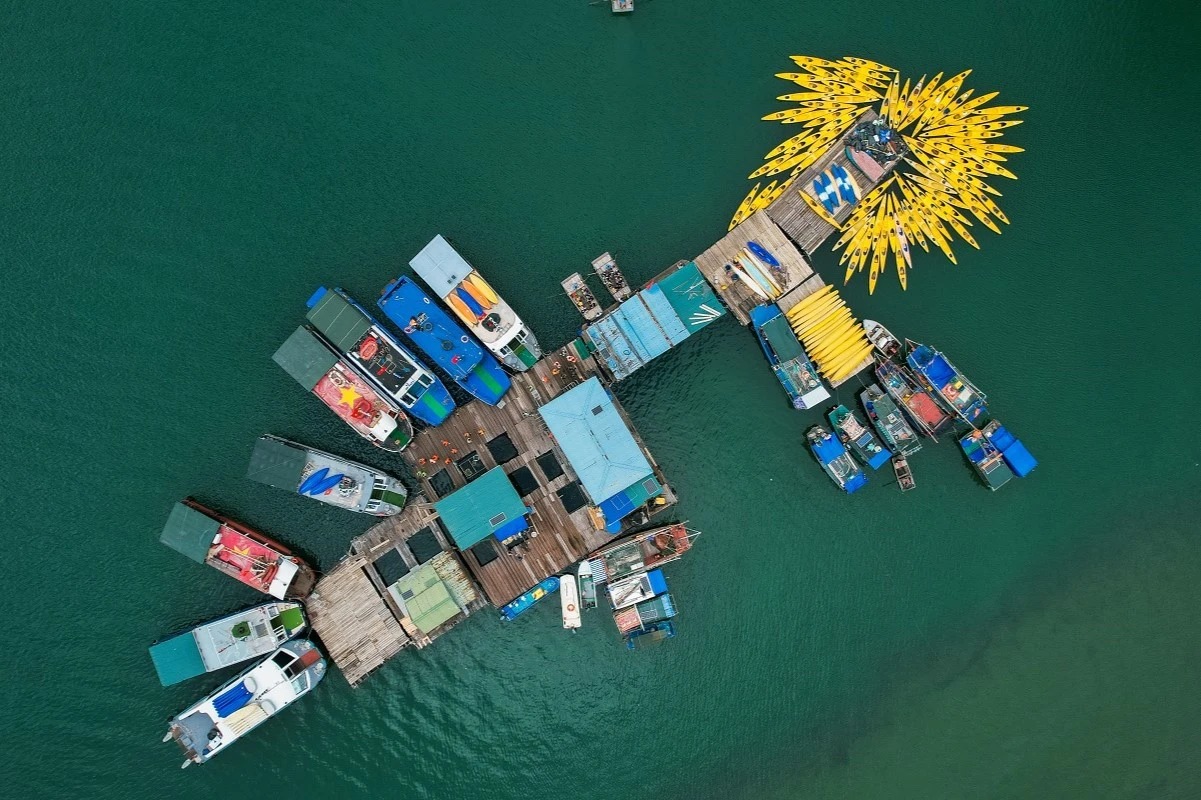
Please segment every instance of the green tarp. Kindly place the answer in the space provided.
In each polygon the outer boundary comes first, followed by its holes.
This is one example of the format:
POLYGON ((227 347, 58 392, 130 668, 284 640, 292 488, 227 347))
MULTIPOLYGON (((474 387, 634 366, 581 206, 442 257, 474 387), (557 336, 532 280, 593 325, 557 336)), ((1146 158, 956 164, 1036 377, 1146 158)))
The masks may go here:
POLYGON ((664 295, 682 322, 694 333, 725 314, 725 308, 716 297, 694 262, 689 262, 657 282, 664 295))
POLYGON ((341 352, 345 353, 354 350, 372 325, 367 317, 342 297, 328 289, 306 316, 316 329, 341 352))
POLYGON ((775 352, 780 362, 783 363, 798 357, 804 358, 805 354, 796 336, 793 332, 785 316, 780 314, 762 326, 761 331, 775 352))
POLYGON ((300 484, 301 476, 308 457, 304 450, 274 438, 262 437, 256 443, 246 474, 247 478, 284 490, 295 492, 300 484))
POLYGON ((466 550, 512 521, 525 515, 526 507, 502 468, 495 467, 436 503, 435 508, 459 549, 466 550))
POLYGON ((307 328, 299 327, 273 355, 273 360, 308 390, 312 389, 329 370, 338 362, 339 358, 307 328))
POLYGON ((182 503, 176 503, 165 525, 160 538, 162 543, 199 563, 204 563, 210 548, 220 527, 220 523, 182 503))

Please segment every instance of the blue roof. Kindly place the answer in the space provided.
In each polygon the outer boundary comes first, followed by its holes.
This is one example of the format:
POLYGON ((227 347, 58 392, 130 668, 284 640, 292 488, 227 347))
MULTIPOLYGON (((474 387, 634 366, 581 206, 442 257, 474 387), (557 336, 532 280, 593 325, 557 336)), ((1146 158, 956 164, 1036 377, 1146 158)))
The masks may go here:
POLYGON ((377 303, 389 319, 402 330, 419 349, 457 381, 463 380, 486 357, 482 347, 436 305, 418 285, 407 277, 402 277, 387 286, 377 303), (425 320, 419 319, 424 314, 425 320))
POLYGON ((816 443, 811 442, 811 448, 821 464, 825 465, 831 463, 834 459, 846 453, 844 445, 834 436, 827 433, 816 443))
POLYGON ((502 467, 497 466, 433 505, 460 551, 464 550, 499 531, 512 529, 511 522, 525 516, 527 509, 502 467))
POLYGON ((1037 466, 1038 462, 1019 439, 1015 437, 1003 426, 998 426, 989 437, 990 441, 1001 451, 1003 458, 1017 476, 1025 477, 1037 466))
POLYGON ((654 475, 650 464, 617 410, 611 397, 595 376, 539 408, 539 412, 593 502, 599 504, 654 475))

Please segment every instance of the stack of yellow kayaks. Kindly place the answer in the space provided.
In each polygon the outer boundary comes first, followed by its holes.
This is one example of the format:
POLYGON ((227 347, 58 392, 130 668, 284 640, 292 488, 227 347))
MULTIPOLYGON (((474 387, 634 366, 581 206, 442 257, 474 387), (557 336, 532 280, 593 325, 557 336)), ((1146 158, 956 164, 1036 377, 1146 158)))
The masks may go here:
POLYGON ((1026 110, 1024 106, 986 106, 998 94, 994 92, 973 97, 973 90, 961 91, 970 69, 945 80, 942 74, 903 81, 895 69, 857 57, 829 60, 807 56, 791 57, 800 71, 776 75, 805 90, 778 97, 794 106, 763 117, 802 129, 767 153, 764 164, 750 175, 751 179, 781 175, 765 187, 757 183, 735 213, 731 228, 787 191, 796 177, 840 142, 848 127, 873 105, 894 136, 902 141, 909 152, 896 171, 864 196, 842 226, 801 188, 796 189, 814 213, 843 232, 834 247, 846 247, 841 259, 847 281, 866 268, 871 292, 891 259, 902 287, 907 288, 908 270, 912 268, 911 241, 928 253, 931 242, 954 263, 951 241, 957 236, 977 249, 979 245, 968 229, 975 221, 997 233, 1008 220, 992 198, 1001 194, 988 183, 993 177, 1017 178, 1003 165, 1009 155, 1023 149, 995 141, 1021 120, 1005 118, 1026 110))
POLYGON ((785 312, 790 325, 802 343, 806 352, 828 381, 834 385, 857 372, 871 353, 872 346, 862 325, 854 318, 845 302, 832 286, 824 286, 785 312))

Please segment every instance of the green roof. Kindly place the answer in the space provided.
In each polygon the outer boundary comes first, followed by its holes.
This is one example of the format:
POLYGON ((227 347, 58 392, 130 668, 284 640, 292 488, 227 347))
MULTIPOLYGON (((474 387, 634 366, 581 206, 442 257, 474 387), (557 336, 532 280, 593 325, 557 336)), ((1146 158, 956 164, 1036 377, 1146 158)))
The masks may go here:
POLYGON ((345 353, 354 350, 372 325, 369 318, 334 291, 326 290, 324 295, 309 311, 306 316, 313 326, 319 331, 341 352, 345 353))
POLYGON ((762 333, 772 347, 781 363, 800 357, 804 358, 805 354, 786 317, 781 314, 766 322, 761 328, 762 333))
POLYGON ((452 597, 445 583, 440 579, 432 565, 426 563, 399 579, 395 585, 395 589, 403 600, 409 615, 413 622, 426 635, 458 614, 461 610, 452 597))
POLYGON ((306 452, 302 449, 273 437, 264 436, 257 440, 246 474, 247 478, 278 488, 294 492, 300 484, 301 476, 308 457, 306 452))
POLYGON ((203 674, 207 671, 193 633, 189 631, 150 647, 150 654, 162 685, 169 686, 195 676, 203 674))
POLYGON ((435 503, 435 507, 449 533, 461 551, 476 544, 512 521, 526 515, 526 507, 502 467, 495 467, 443 499, 435 503))
POLYGON ((176 503, 163 529, 160 539, 162 543, 199 563, 205 563, 206 558, 220 527, 220 523, 206 515, 182 503, 176 503))
POLYGON ((298 327, 273 355, 273 360, 308 390, 312 389, 321 379, 340 359, 309 330, 303 327, 298 327))

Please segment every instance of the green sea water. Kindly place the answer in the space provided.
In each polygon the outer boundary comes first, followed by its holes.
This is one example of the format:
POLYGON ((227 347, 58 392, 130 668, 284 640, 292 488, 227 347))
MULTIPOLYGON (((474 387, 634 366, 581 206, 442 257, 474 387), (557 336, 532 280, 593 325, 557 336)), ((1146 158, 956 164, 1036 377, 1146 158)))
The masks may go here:
MULTIPOLYGON (((0 3, 0 177, 2 480, 4 726, 0 770, 5 796, 137 798, 389 797, 862 798, 1189 798, 1201 796, 1196 585, 1201 582, 1196 349, 1201 191, 1191 176, 1199 13, 1188 3, 709 3, 643 0, 627 19, 581 0, 391 2, 8 2, 0 3), (853 499, 838 495, 801 446, 814 415, 790 411, 749 333, 725 319, 618 387, 618 394, 681 497, 678 513, 704 532, 693 554, 669 568, 681 635, 658 649, 628 654, 600 611, 569 637, 550 604, 507 626, 482 612, 425 651, 403 653, 353 691, 336 671, 311 696, 208 765, 181 772, 163 722, 215 683, 204 678, 163 690, 145 652, 156 637, 255 602, 252 592, 161 547, 156 538, 172 502, 188 493, 288 541, 328 569, 371 522, 242 479, 254 437, 272 431, 401 472, 400 460, 364 445, 269 360, 318 283, 335 283, 370 299, 435 232, 451 236, 550 346, 568 340, 580 322, 557 282, 609 249, 635 282, 719 239, 761 156, 789 130, 757 119, 775 108, 790 53, 874 58, 913 76, 973 68, 967 86, 1031 108, 1005 140, 1023 147, 1000 202, 1013 224, 952 264, 918 252, 907 294, 887 274, 873 297, 858 282, 845 291, 857 313, 947 350, 1042 461, 1037 473, 994 494, 981 488, 951 443, 912 458, 919 490, 903 496, 881 476, 853 499)), ((816 266, 836 278, 836 256, 821 251, 816 266)))

